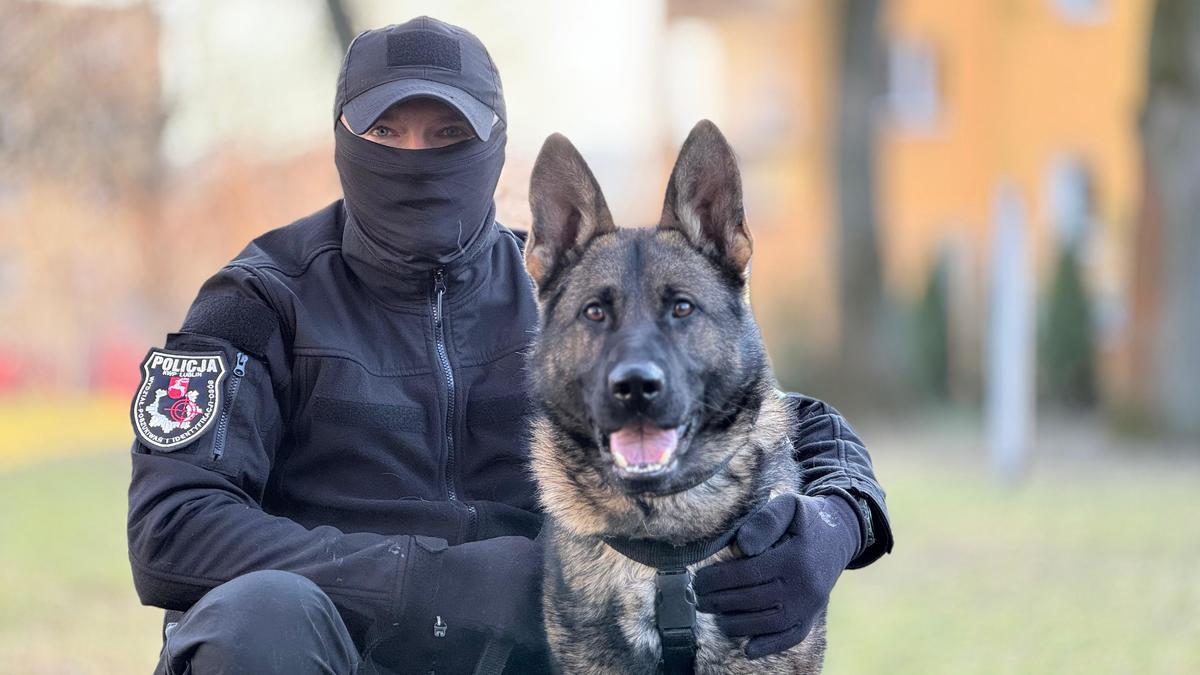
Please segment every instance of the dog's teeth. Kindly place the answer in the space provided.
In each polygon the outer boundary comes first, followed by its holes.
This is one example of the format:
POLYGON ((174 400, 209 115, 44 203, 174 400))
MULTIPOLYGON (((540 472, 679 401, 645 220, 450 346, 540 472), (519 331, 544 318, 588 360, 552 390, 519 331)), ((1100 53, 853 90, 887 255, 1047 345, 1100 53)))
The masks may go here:
POLYGON ((619 467, 629 473, 635 474, 652 472, 661 469, 669 464, 673 457, 674 451, 667 451, 660 462, 637 464, 630 464, 627 459, 618 453, 612 453, 614 460, 619 467))

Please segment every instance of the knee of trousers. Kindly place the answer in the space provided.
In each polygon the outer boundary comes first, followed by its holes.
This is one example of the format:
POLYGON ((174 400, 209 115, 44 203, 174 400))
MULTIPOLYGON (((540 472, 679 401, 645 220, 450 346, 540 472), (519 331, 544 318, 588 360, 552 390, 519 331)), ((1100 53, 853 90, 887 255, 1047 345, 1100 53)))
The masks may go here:
POLYGON ((205 606, 220 613, 223 620, 238 628, 243 635, 270 630, 278 626, 277 621, 323 614, 339 621, 337 611, 329 597, 312 581, 295 573, 275 570, 263 570, 243 575, 213 589, 197 604, 197 609, 204 610, 205 606))
POLYGON ((249 573, 218 586, 204 596, 183 618, 168 642, 169 657, 184 658, 195 665, 199 662, 217 669, 196 672, 303 672, 283 666, 286 661, 315 657, 318 662, 356 664, 357 653, 344 625, 331 600, 316 584, 304 577, 290 572, 268 570, 249 573))

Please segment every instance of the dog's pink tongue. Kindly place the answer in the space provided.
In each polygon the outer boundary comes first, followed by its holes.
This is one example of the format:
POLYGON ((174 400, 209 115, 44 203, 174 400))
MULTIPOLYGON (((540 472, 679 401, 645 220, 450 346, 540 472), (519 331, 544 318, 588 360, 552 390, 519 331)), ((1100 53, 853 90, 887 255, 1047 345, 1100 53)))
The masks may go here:
POLYGON ((662 429, 646 424, 631 424, 613 433, 610 437, 610 446, 613 453, 620 456, 626 465, 662 464, 675 448, 678 440, 677 429, 662 429))

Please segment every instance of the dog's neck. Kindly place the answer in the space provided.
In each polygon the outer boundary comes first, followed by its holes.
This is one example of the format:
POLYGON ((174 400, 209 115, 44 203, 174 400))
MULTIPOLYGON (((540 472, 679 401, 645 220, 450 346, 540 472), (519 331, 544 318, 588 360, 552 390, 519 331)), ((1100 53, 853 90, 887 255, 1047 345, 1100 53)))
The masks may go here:
POLYGON ((611 536, 602 537, 604 543, 623 555, 641 564, 660 569, 681 569, 709 558, 730 544, 742 524, 766 503, 766 498, 756 502, 749 511, 739 517, 730 525, 714 536, 677 545, 664 541, 652 539, 611 536))

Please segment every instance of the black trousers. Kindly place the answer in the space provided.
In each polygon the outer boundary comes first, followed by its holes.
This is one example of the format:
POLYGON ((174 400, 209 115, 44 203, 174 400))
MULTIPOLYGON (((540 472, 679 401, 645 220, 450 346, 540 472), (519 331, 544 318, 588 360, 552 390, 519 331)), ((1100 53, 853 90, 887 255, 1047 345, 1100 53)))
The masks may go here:
MULTIPOLYGON (((220 585, 208 592, 190 609, 166 625, 164 644, 155 675, 352 675, 397 675, 418 668, 423 673, 428 671, 405 656, 409 646, 398 636, 375 642, 369 656, 361 656, 351 634, 329 597, 314 582, 294 573, 272 570, 249 573, 220 585)), ((511 652, 491 643, 474 668, 438 667, 437 673, 501 672, 505 675, 548 675, 552 672, 546 647, 537 650, 517 648, 511 652)))
POLYGON ((260 571, 241 576, 211 590, 173 625, 168 624, 156 675, 195 675, 224 674, 267 675, 273 673, 304 675, 341 675, 378 673, 373 665, 364 665, 352 638, 332 602, 312 581, 290 572, 260 571))

